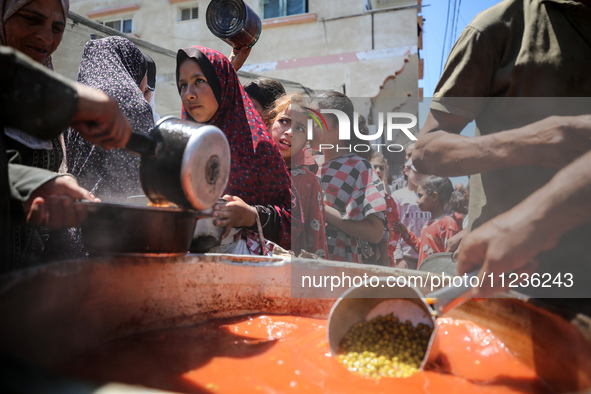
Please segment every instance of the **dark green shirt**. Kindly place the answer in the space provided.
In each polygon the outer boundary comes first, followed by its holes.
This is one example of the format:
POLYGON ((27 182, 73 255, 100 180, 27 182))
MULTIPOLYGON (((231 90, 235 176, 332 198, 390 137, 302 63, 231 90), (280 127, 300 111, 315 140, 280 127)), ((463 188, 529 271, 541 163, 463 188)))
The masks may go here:
MULTIPOLYGON (((56 176, 50 171, 24 166, 11 167, 10 171, 11 183, 9 183, 8 158, 5 141, 4 127, 15 127, 38 138, 49 139, 57 137, 68 125, 76 110, 78 99, 77 93, 72 83, 14 50, 7 47, 0 47, 0 95, 0 249, 0 273, 16 268, 13 259, 12 226, 18 221, 22 221, 24 217, 21 204, 11 201, 11 192, 22 201, 26 201, 37 187, 56 176)), ((18 154, 13 160, 18 161, 18 154)))

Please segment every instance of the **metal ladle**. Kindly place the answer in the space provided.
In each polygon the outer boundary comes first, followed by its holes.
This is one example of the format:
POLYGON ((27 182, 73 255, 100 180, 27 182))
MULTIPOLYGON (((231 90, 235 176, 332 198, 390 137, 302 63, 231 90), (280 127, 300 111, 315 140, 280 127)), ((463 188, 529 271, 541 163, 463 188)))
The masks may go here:
MULTIPOLYGON (((359 322, 372 319, 374 317, 391 313, 403 322, 409 319, 414 326, 421 322, 435 329, 435 318, 466 300, 470 290, 470 286, 446 287, 437 290, 431 293, 425 298, 415 286, 397 287, 389 287, 388 277, 380 277, 378 285, 366 283, 367 286, 353 287, 344 292, 342 296, 333 306, 329 316, 327 329, 329 346, 332 354, 336 356, 342 339, 353 325, 359 322)), ((422 369, 428 360, 434 337, 432 333, 428 347, 420 367, 422 369)), ((477 272, 466 275, 469 277, 474 276, 477 272)), ((464 285, 469 281, 462 281, 464 285)))

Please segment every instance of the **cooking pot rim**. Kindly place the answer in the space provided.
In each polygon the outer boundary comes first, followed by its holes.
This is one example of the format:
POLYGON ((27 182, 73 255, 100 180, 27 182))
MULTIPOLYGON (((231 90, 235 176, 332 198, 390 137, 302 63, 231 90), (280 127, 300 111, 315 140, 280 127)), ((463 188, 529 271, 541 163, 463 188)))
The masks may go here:
POLYGON ((102 207, 117 209, 136 210, 147 212, 160 212, 183 213, 196 216, 199 218, 204 218, 213 217, 212 212, 201 211, 176 207, 143 206, 138 205, 104 202, 94 202, 86 200, 83 200, 76 203, 83 205, 91 210, 91 211, 102 207))

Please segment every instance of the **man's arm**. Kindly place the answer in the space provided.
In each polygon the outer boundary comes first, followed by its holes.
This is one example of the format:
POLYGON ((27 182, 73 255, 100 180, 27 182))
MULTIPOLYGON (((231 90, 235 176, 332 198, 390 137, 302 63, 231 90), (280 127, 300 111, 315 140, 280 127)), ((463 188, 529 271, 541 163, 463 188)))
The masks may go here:
MULTIPOLYGON (((584 224, 591 223, 591 209, 588 204, 591 199, 591 152, 589 152, 556 174, 551 181, 512 209, 494 218, 467 235, 463 241, 458 258, 458 272, 462 274, 480 268, 482 272, 493 273, 530 271, 533 259, 541 252, 553 248, 563 234, 584 224)), ((490 288, 482 288, 481 295, 488 295, 492 292, 490 288)))
POLYGON ((591 149, 591 115, 564 117, 552 116, 520 128, 514 129, 477 137, 468 137, 457 135, 470 120, 463 117, 431 109, 413 152, 413 163, 419 172, 442 176, 450 176, 469 175, 499 169, 521 166, 534 166, 548 168, 561 168, 591 149))
POLYGON ((126 144, 132 131, 131 125, 121 111, 116 100, 99 91, 74 82, 52 72, 12 48, 0 47, 0 84, 3 88, 0 92, 0 117, 6 126, 15 127, 38 138, 47 139, 55 138, 71 124, 82 136, 90 142, 107 148, 122 147, 126 144), (35 116, 30 115, 31 108, 35 108, 35 116))

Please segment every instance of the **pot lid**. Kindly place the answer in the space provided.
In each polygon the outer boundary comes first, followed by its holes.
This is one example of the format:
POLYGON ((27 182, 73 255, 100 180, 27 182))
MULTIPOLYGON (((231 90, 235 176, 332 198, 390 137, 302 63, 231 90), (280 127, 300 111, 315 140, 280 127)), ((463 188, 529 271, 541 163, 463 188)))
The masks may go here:
POLYGON ((202 210, 212 207, 222 195, 228 180, 231 162, 229 145, 225 136, 218 127, 211 125, 205 125, 190 137, 184 150, 181 167, 181 185, 186 198, 195 209, 202 210))

